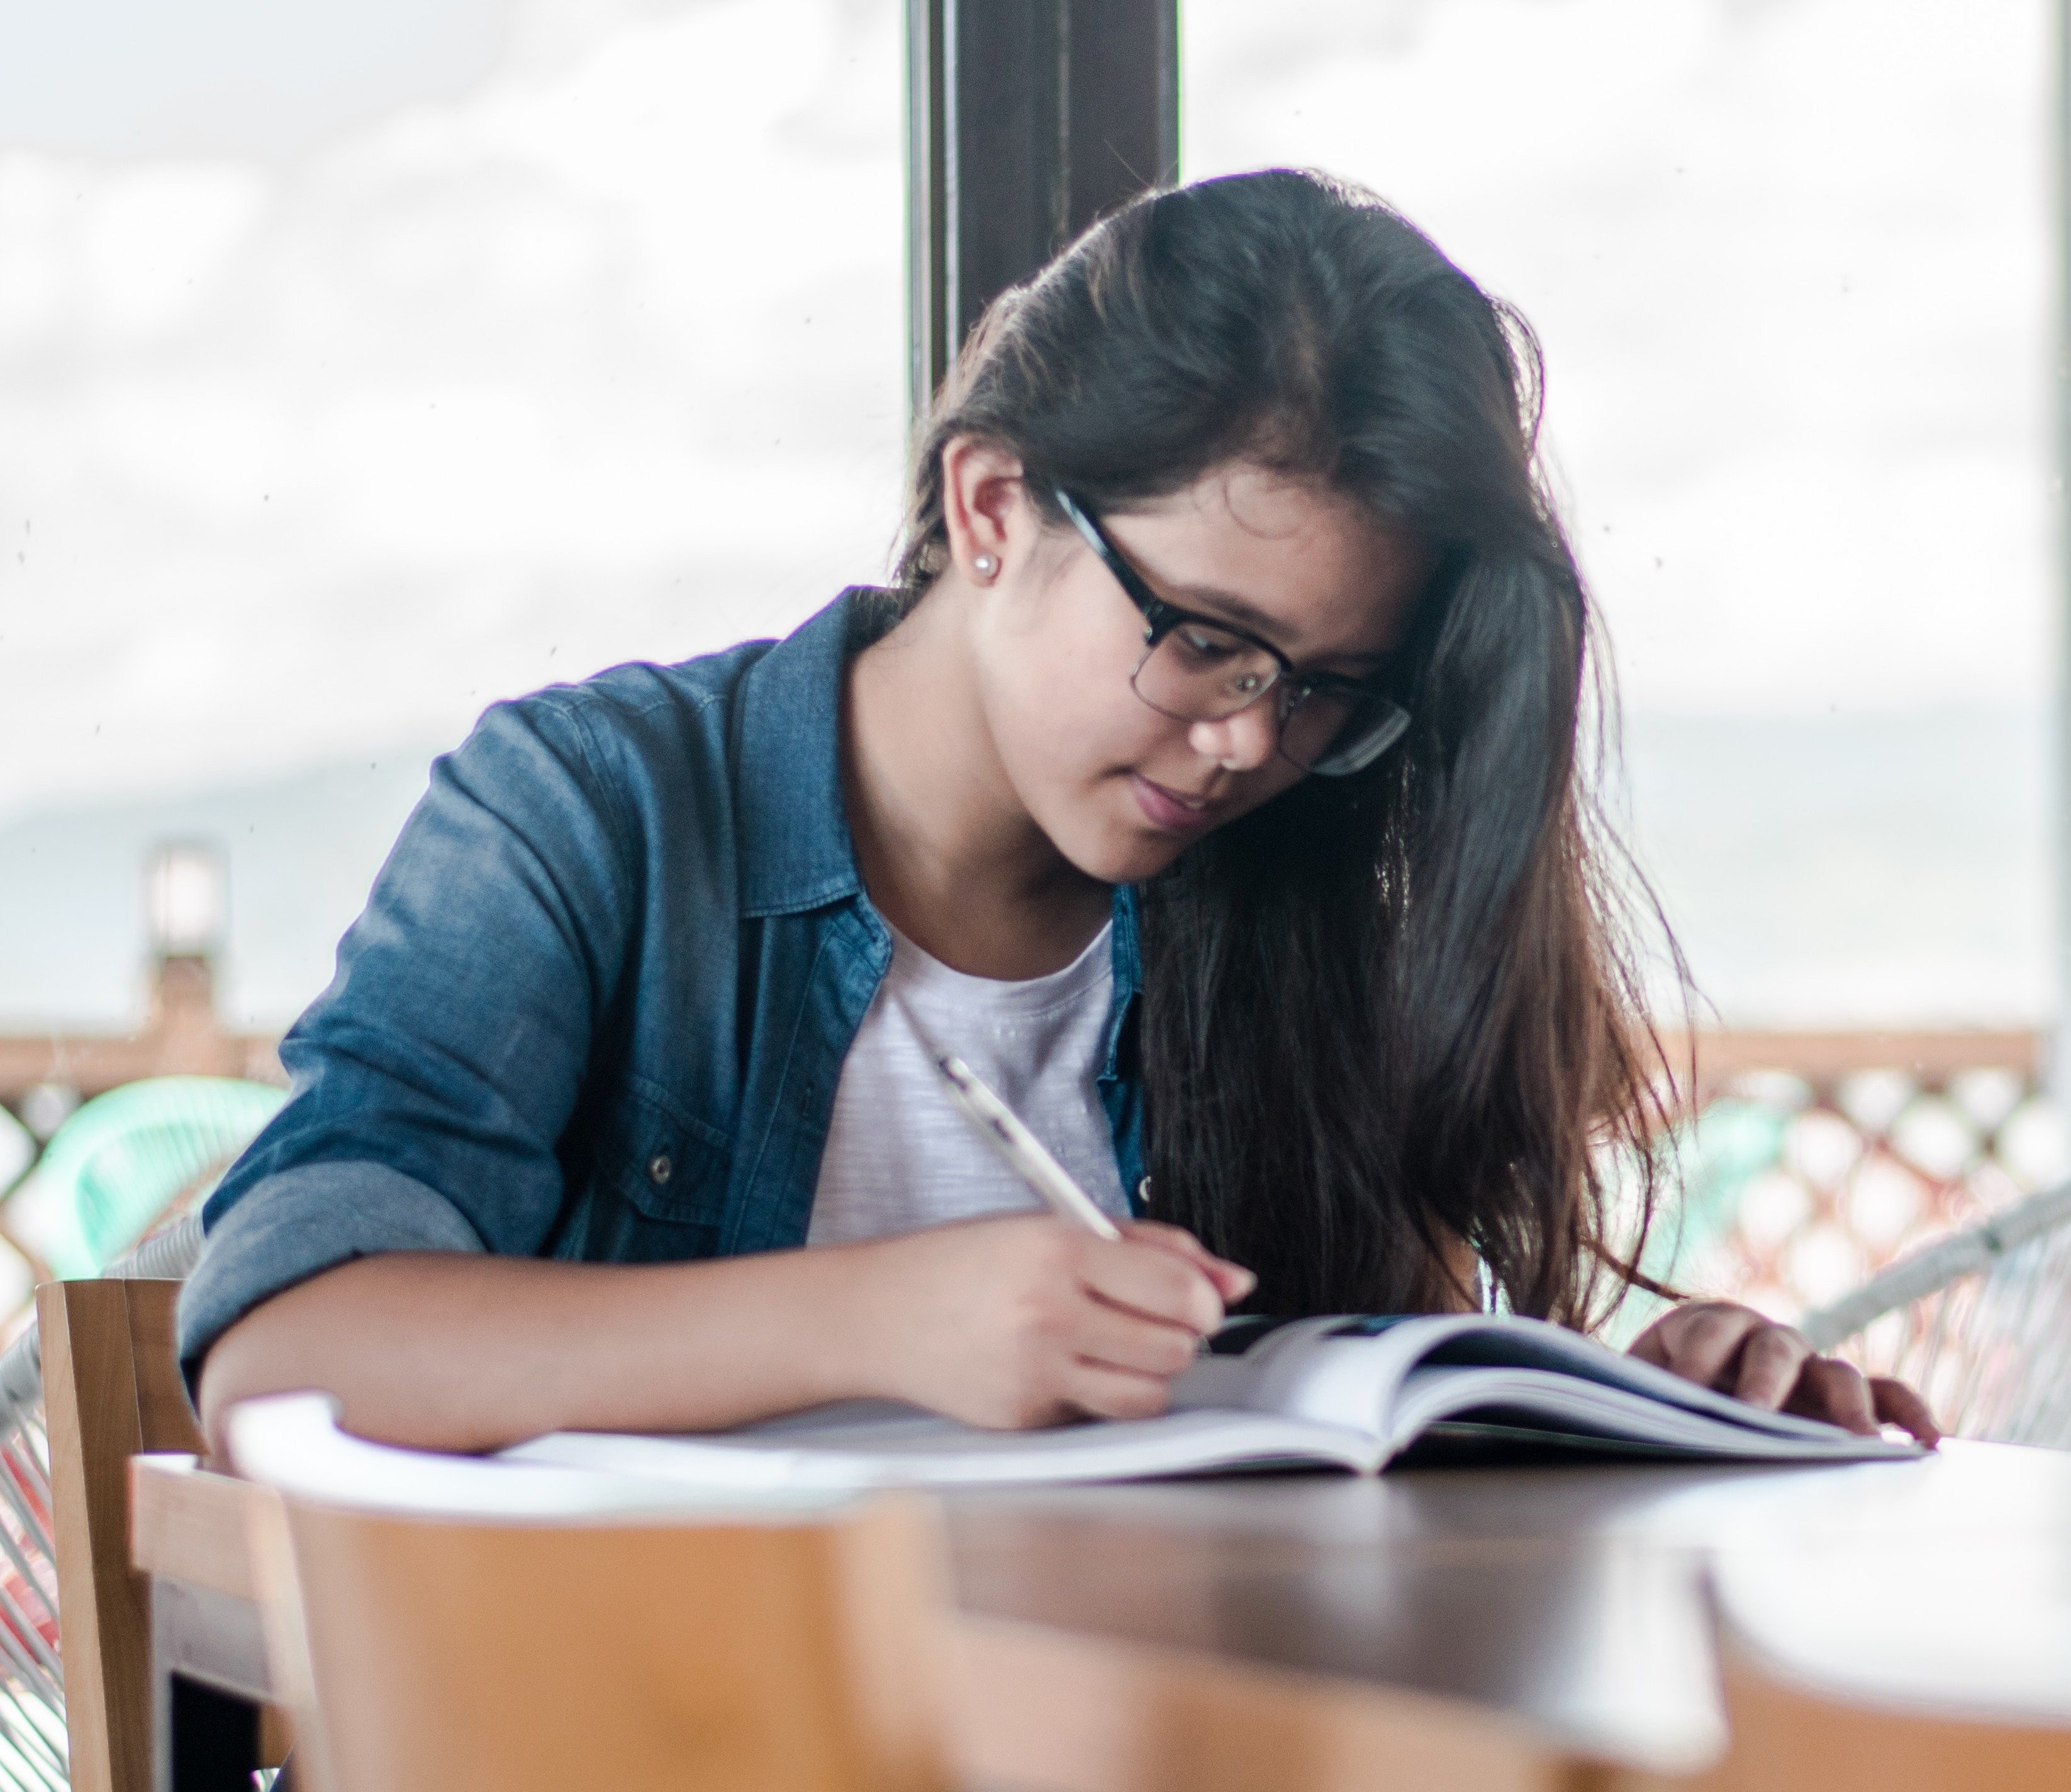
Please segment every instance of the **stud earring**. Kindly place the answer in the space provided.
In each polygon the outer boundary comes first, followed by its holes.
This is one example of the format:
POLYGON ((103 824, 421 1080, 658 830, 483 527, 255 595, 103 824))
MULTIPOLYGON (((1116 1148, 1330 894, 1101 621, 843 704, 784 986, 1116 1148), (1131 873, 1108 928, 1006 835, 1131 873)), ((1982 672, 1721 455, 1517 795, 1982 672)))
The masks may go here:
POLYGON ((998 562, 991 555, 980 554, 974 557, 974 569, 980 577, 990 579, 997 570, 998 562))

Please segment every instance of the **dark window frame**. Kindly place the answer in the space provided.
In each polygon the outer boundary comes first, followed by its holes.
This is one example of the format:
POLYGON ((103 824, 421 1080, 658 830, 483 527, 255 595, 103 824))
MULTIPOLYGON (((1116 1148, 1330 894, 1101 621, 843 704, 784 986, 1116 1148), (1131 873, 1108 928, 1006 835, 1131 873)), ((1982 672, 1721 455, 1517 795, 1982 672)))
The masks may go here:
POLYGON ((922 418, 956 351, 994 296, 1034 273, 1087 226, 1140 192, 1178 178, 1178 0, 907 0, 907 189, 908 379, 912 416, 922 418))

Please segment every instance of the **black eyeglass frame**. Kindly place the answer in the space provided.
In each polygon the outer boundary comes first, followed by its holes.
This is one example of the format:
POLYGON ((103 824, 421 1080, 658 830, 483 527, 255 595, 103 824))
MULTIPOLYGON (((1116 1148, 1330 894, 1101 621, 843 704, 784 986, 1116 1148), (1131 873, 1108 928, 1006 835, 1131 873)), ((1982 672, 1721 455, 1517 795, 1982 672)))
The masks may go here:
POLYGON ((1277 668, 1274 676, 1245 703, 1218 717, 1174 716, 1175 720, 1227 720, 1277 689, 1282 692, 1277 708, 1281 734, 1294 709, 1310 695, 1337 695, 1360 705, 1383 705, 1385 712, 1364 737, 1341 753, 1327 753, 1310 765, 1282 753, 1305 771, 1327 777, 1347 776, 1373 763, 1400 739, 1410 724, 1409 711, 1376 679, 1359 679, 1330 673, 1302 673, 1278 647, 1249 630, 1223 619, 1187 610, 1161 599, 1117 547, 1090 510, 1060 486, 1052 486, 1051 494, 1065 516, 1102 562, 1145 619, 1145 651, 1131 675, 1131 688, 1150 707, 1160 708, 1143 697, 1134 680, 1159 644, 1182 625, 1195 623, 1245 642, 1269 656, 1277 668))

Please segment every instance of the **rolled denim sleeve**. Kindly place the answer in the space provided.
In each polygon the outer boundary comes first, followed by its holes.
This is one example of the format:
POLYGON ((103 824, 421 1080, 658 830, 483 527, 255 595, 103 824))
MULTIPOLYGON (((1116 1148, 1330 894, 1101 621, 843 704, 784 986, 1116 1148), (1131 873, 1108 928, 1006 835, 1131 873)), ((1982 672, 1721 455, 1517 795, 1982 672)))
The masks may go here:
POLYGON ((347 1260, 387 1251, 436 1249, 536 1255, 552 1237, 564 1195, 556 1146, 581 1089, 597 1017, 616 997, 629 927, 625 827, 584 694, 562 689, 491 708, 462 748, 442 759, 375 884, 366 910, 341 943, 334 982, 281 1043, 292 1096, 224 1179, 204 1208, 207 1246, 180 1303, 180 1352, 191 1378, 220 1332, 271 1295, 347 1260))

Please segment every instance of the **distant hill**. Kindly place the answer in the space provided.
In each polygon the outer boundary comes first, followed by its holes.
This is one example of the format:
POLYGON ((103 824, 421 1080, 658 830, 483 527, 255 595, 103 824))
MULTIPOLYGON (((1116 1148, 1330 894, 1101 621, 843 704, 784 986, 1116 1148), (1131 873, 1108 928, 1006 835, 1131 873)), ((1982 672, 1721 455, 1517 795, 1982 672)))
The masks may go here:
POLYGON ((335 941, 356 914, 397 830, 425 785, 430 751, 393 752, 273 781, 165 798, 80 806, 24 818, 0 827, 0 1029, 18 1032, 47 1026, 85 1031, 121 1028, 141 1015, 146 937, 142 891, 144 861, 154 844, 167 839, 210 839, 226 851, 230 873, 230 930, 219 1000, 237 1027, 281 1027, 329 981, 335 941))
MULTIPOLYGON (((1769 719, 1634 716, 1627 725, 1627 761, 1638 853, 1667 906, 1702 985, 1726 1020, 1753 1024, 2027 1023, 2054 1012, 2048 929, 2048 718, 2036 710, 1965 708, 1873 716, 1769 719)), ((224 1011, 239 1027, 281 1027, 329 980, 334 948, 424 782, 430 752, 398 752, 273 781, 166 799, 78 807, 0 826, 0 1030, 119 1028, 141 1012, 144 943, 141 869, 151 844, 169 838, 205 836, 227 849, 231 873, 231 928, 224 985, 224 1011)))
POLYGON ((1728 1023, 1789 1025, 2034 1024, 2056 1013, 2051 913, 2050 720, 2045 710, 2011 704, 1864 715, 1780 718, 1634 716, 1628 724, 1626 756, 1639 855, 1657 884, 1703 987, 1728 1023))

